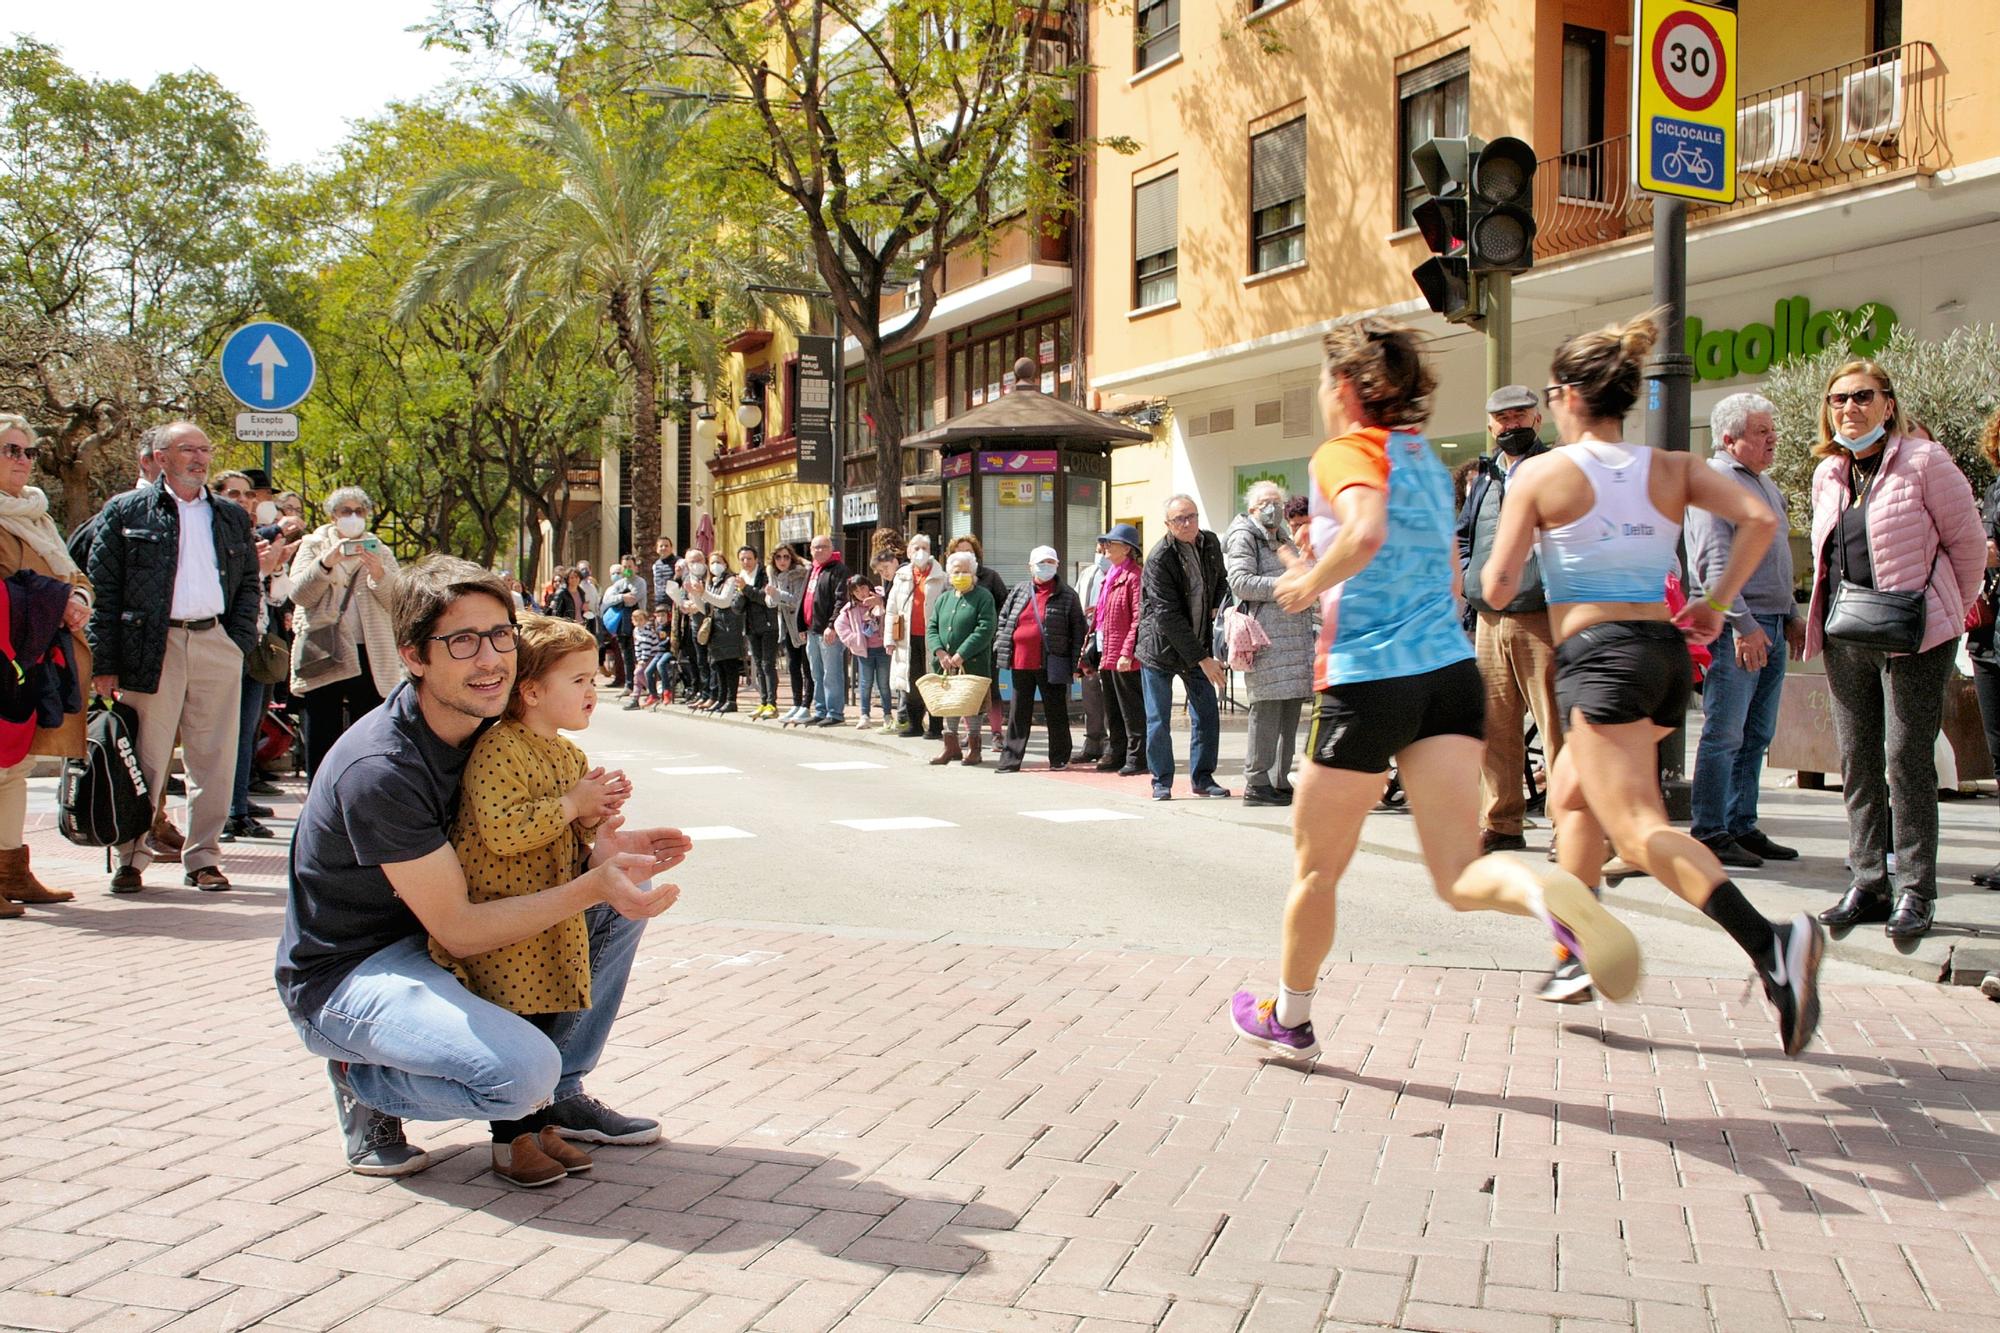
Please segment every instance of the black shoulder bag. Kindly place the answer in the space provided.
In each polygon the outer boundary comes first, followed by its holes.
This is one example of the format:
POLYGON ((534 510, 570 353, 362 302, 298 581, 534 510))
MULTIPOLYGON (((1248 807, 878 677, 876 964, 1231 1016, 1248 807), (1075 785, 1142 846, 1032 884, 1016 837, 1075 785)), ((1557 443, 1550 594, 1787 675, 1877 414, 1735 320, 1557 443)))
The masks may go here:
MULTIPOLYGON (((1824 637, 1852 646, 1890 653, 1909 654, 1919 652, 1927 628, 1926 589, 1911 592, 1886 590, 1858 585, 1848 580, 1844 538, 1840 531, 1841 519, 1835 521, 1836 582, 1830 598, 1824 626, 1824 637)), ((1854 505, 1863 509, 1863 534, 1873 566, 1872 543, 1868 536, 1865 518, 1866 494, 1873 482, 1856 492, 1852 484, 1852 465, 1850 461, 1849 486, 1854 505)))

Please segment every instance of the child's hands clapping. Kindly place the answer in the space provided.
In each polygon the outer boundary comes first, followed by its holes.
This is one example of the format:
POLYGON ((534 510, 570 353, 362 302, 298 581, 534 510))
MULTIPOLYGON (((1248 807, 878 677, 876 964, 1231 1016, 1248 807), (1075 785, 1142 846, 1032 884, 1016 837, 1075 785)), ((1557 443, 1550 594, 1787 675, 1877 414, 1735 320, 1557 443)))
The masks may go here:
POLYGON ((593 826, 619 811, 631 794, 631 783, 622 771, 592 768, 563 797, 564 810, 570 820, 593 826))

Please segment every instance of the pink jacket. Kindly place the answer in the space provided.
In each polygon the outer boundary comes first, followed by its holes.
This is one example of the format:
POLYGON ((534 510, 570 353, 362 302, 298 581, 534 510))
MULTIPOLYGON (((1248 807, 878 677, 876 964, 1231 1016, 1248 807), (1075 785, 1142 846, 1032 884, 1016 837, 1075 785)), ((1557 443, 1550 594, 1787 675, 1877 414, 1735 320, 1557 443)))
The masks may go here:
MULTIPOLYGON (((1927 620, 1923 651, 1962 635, 1966 610, 1980 589, 1985 563, 1985 539, 1980 513, 1968 480, 1945 449, 1930 440, 1898 436, 1887 442, 1879 476, 1865 501, 1875 586, 1885 590, 1926 591, 1927 620)), ((1820 461, 1812 480, 1813 591, 1807 619, 1806 657, 1820 653, 1831 582, 1838 572, 1828 567, 1825 547, 1849 498, 1848 458, 1837 456, 1820 461)))
POLYGON ((1136 558, 1125 564, 1113 566, 1103 579, 1094 613, 1094 626, 1099 636, 1102 670, 1114 670, 1119 659, 1137 657, 1136 648, 1140 615, 1142 563, 1136 558))
POLYGON ((868 607, 857 601, 850 601, 837 613, 833 626, 836 636, 849 653, 866 658, 871 649, 884 647, 882 614, 879 608, 868 607))

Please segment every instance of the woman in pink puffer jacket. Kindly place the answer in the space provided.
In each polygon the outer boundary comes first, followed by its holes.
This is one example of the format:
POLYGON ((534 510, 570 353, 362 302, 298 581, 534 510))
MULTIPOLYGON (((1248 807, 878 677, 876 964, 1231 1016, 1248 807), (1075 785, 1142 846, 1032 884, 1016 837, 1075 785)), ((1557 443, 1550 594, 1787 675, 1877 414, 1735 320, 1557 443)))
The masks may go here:
POLYGON ((1844 769, 1843 794, 1849 818, 1852 885, 1838 904, 1819 915, 1832 928, 1884 921, 1891 939, 1921 937, 1932 925, 1937 888, 1937 775, 1933 753, 1958 640, 1985 566, 1985 539, 1970 483, 1944 448, 1905 429, 1889 376, 1874 362, 1858 361, 1843 365, 1830 379, 1822 406, 1812 490, 1813 591, 1807 621, 1806 656, 1823 652, 1844 769), (1827 612, 1844 570, 1846 581, 1886 591, 1923 592, 1926 626, 1916 653, 1890 653, 1826 636, 1827 612), (1897 864, 1892 885, 1886 862, 1892 827, 1897 864))

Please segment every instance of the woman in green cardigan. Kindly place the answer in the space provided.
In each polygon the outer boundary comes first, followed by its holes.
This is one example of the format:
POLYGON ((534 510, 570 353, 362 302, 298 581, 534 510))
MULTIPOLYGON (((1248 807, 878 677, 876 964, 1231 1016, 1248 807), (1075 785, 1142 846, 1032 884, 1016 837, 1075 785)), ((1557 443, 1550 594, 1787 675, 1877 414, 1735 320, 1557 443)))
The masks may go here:
MULTIPOLYGON (((968 551, 953 553, 945 562, 949 589, 931 601, 928 612, 926 642, 932 653, 934 670, 956 672, 993 679, 997 608, 990 592, 976 584, 977 557, 968 551)), ((960 759, 966 767, 980 764, 982 710, 968 717, 944 719, 943 751, 930 762, 936 766, 960 759), (960 729, 966 730, 970 738, 961 747, 960 729)))

